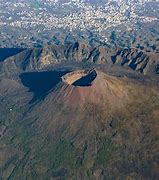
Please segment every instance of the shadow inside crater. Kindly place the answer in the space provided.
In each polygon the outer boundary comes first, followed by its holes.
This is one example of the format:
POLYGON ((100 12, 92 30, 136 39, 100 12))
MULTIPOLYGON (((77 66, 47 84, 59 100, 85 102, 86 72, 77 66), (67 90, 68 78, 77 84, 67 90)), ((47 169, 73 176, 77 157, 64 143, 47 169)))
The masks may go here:
POLYGON ((97 76, 96 72, 92 72, 88 74, 87 75, 82 77, 74 82, 72 85, 77 86, 91 86, 92 84, 92 83, 96 77, 97 76))
POLYGON ((69 72, 70 71, 47 71, 43 72, 31 72, 23 73, 19 76, 21 80, 21 81, 24 86, 29 88, 29 92, 33 92, 34 94, 33 99, 29 102, 31 103, 37 100, 40 100, 44 98, 50 90, 60 82, 62 76, 69 72))

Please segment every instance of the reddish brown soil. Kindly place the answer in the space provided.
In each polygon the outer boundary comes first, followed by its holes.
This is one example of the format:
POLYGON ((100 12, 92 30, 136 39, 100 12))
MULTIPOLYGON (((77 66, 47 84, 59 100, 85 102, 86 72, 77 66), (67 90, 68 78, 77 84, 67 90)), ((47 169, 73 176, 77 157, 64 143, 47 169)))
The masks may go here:
POLYGON ((96 70, 92 70, 96 73, 96 78, 92 81, 90 85, 83 86, 79 86, 73 85, 74 81, 88 75, 89 73, 85 71, 76 71, 69 73, 62 77, 62 80, 61 85, 62 83, 61 89, 60 89, 55 93, 55 97, 56 101, 63 101, 68 105, 73 106, 85 104, 87 102, 98 104, 99 103, 104 103, 108 104, 112 106, 120 106, 126 102, 128 97, 128 93, 127 89, 124 85, 123 87, 123 82, 114 77, 112 77, 101 72, 96 70))

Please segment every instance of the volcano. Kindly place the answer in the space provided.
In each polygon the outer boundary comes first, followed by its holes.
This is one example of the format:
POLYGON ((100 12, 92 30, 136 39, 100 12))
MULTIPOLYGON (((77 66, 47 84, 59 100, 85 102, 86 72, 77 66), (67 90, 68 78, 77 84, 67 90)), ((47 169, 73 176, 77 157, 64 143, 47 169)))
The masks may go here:
POLYGON ((68 105, 72 106, 81 105, 85 104, 87 101, 87 103, 102 104, 106 103, 112 106, 117 107, 115 106, 120 106, 126 102, 128 95, 126 88, 123 88, 123 83, 116 78, 108 75, 104 73, 95 69, 90 69, 92 70, 79 70, 68 73, 66 75, 62 76, 61 81, 58 86, 58 88, 60 84, 60 89, 56 89, 55 96, 56 101, 62 101, 68 105))
POLYGON ((158 129, 159 115, 159 90, 158 86, 149 83, 149 85, 124 77, 116 77, 101 71, 100 69, 77 69, 66 71, 27 72, 22 74, 16 79, 11 80, 6 77, 1 81, 0 102, 1 107, 0 110, 1 115, 0 134, 1 141, 0 146, 0 175, 1 179, 94 179, 98 180, 105 179, 158 179, 158 145, 156 142, 159 136, 158 129))

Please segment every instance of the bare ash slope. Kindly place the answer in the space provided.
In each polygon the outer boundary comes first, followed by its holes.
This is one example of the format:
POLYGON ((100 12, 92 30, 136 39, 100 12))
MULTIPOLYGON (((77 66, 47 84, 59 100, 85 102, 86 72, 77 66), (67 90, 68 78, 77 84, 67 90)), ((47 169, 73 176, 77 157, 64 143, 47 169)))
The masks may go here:
POLYGON ((125 90, 121 81, 120 81, 116 78, 105 74, 100 71, 98 71, 94 69, 90 70, 86 70, 74 71, 69 73, 62 77, 62 82, 60 83, 61 87, 61 89, 57 91, 57 94, 55 95, 57 102, 62 100, 63 101, 69 105, 76 106, 76 105, 81 106, 86 103, 90 103, 99 104, 107 102, 110 106, 121 106, 122 102, 125 102, 128 96, 128 93, 126 89, 125 90))
MULTIPOLYGON (((60 73, 58 77, 58 81, 49 81, 56 86, 50 88, 44 89, 45 95, 41 101, 31 101, 33 88, 28 89, 18 82, 8 81, 12 87, 12 91, 4 79, 2 86, 5 86, 5 90, 0 95, 6 97, 1 104, 1 111, 2 113, 0 130, 1 134, 0 151, 2 155, 0 158, 0 177, 3 179, 22 179, 26 178, 33 179, 128 179, 159 179, 158 169, 159 165, 158 160, 159 155, 157 142, 159 137, 158 129, 159 123, 159 87, 154 85, 147 86, 137 82, 131 82, 130 79, 110 76, 93 68, 92 70, 79 70, 68 73, 60 73), (9 111, 10 104, 14 105, 9 111)), ((44 74, 43 86, 48 80, 48 75, 54 77, 54 73, 45 74, 45 72, 32 73, 27 80, 39 79, 39 73, 44 74)), ((28 82, 22 82, 26 86, 28 82)))

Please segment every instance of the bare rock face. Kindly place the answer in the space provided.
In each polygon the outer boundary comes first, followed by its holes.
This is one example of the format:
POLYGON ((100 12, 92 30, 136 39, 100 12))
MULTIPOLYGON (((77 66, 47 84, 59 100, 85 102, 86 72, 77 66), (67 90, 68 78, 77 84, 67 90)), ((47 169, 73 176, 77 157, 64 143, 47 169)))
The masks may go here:
POLYGON ((97 64, 112 64, 121 66, 125 66, 134 71, 137 71, 144 74, 158 74, 159 57, 158 53, 154 52, 148 52, 135 48, 123 48, 117 47, 113 49, 105 46, 101 44, 100 46, 92 47, 86 43, 78 42, 70 43, 62 45, 54 45, 46 46, 42 48, 38 48, 26 49, 13 56, 9 57, 2 63, 1 63, 3 67, 3 71, 8 72, 13 72, 19 70, 26 71, 39 70, 47 67, 51 65, 53 66, 62 62, 81 62, 85 63, 85 62, 97 64))
POLYGON ((128 48, 124 49, 116 50, 115 55, 111 56, 112 62, 115 64, 120 64, 122 66, 127 66, 131 68, 133 70, 138 71, 142 73, 147 74, 151 72, 151 73, 155 73, 155 69, 157 64, 158 64, 157 54, 155 55, 151 53, 148 53, 144 51, 133 48, 129 49, 128 48))

